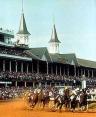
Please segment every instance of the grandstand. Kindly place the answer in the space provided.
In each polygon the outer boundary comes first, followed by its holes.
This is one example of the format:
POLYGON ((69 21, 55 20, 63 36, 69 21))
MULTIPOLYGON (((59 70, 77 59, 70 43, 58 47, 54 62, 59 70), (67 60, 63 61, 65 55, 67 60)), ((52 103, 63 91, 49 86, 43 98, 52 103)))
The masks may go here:
POLYGON ((50 45, 48 50, 47 47, 45 47, 29 48, 28 43, 29 38, 30 34, 27 29, 26 23, 23 11, 22 11, 19 29, 18 33, 16 35, 16 39, 17 39, 16 43, 12 43, 12 39, 14 38, 14 35, 12 31, 6 30, 0 28, 0 86, 17 86, 26 86, 24 87, 30 86, 34 87, 38 86, 42 86, 51 85, 49 86, 58 85, 70 85, 72 86, 79 85, 83 75, 86 77, 87 83, 89 85, 95 86, 96 84, 96 63, 95 61, 91 61, 78 58, 76 56, 74 53, 66 54, 61 54, 59 51, 59 44, 61 43, 58 38, 58 36, 56 30, 55 23, 53 26, 52 34, 49 43, 50 45))

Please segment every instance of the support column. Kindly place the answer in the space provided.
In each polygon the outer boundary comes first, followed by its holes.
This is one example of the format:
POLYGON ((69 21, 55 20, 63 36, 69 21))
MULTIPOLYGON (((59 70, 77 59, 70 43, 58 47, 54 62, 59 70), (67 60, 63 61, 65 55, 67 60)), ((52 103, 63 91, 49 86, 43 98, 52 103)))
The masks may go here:
POLYGON ((88 69, 88 79, 90 77, 90 73, 88 69))
POLYGON ((40 81, 39 83, 39 87, 43 86, 42 85, 40 81))
POLYGON ((53 67, 51 63, 51 74, 53 74, 53 67))
POLYGON ((5 71, 5 60, 3 60, 3 71, 5 71))
POLYGON ((49 74, 49 70, 48 61, 47 64, 47 74, 49 74))
POLYGON ((86 76, 86 72, 84 68, 84 74, 82 75, 86 76))
POLYGON ((11 73, 12 70, 11 67, 11 59, 9 65, 10 69, 9 67, 11 73))
POLYGON ((17 65, 18 65, 16 60, 16 69, 15 67, 17 73, 17 65))
POLYGON ((39 73, 39 61, 37 61, 37 73, 39 73))
POLYGON ((32 64, 32 74, 33 72, 33 62, 32 64))
POLYGON ((63 67, 63 74, 65 77, 65 67, 63 67))
POLYGON ((74 64, 74 77, 76 77, 76 66, 74 64))
POLYGON ((17 84, 17 80, 15 83, 15 87, 19 86, 17 84))
POLYGON ((57 74, 57 63, 56 65, 56 76, 57 74))
POLYGON ((7 87, 7 81, 5 84, 5 87, 7 87))
POLYGON ((79 78, 79 67, 78 69, 78 74, 77 72, 79 78))
POLYGON ((26 82, 25 80, 24 84, 25 88, 27 86, 26 82))
POLYGON ((51 81, 50 83, 50 88, 51 86, 51 81))
POLYGON ((21 71, 23 74, 23 61, 21 64, 21 71))
POLYGON ((92 79, 94 76, 94 70, 92 70, 92 79))
POLYGON ((60 68, 60 75, 62 75, 61 70, 61 65, 60 68))
POLYGON ((82 67, 81 69, 81 78, 83 74, 83 72, 82 67))
POLYGON ((33 81, 33 88, 35 88, 35 83, 33 81))
POLYGON ((27 62, 27 74, 29 71, 29 64, 27 62))
POLYGON ((68 65, 67 71, 67 75, 69 78, 69 67, 68 65))

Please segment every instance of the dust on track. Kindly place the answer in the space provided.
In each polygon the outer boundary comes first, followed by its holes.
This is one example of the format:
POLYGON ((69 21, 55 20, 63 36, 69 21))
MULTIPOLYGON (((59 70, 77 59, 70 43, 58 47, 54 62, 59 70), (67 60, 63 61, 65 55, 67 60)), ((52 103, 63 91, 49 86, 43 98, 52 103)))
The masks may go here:
POLYGON ((82 113, 76 112, 75 113, 71 112, 62 112, 64 111, 60 112, 52 112, 49 110, 45 108, 44 111, 41 107, 41 109, 36 108, 34 109, 29 108, 25 100, 23 99, 16 99, 16 100, 4 102, 0 102, 0 117, 94 117, 92 116, 96 117, 96 113, 90 112, 87 113, 83 112, 82 113))

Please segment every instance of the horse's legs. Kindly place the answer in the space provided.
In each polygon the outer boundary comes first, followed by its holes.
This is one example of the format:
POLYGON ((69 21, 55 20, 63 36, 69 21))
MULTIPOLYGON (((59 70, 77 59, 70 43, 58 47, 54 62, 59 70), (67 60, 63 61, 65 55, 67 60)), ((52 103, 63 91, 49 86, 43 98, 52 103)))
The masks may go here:
POLYGON ((71 109, 71 100, 69 104, 69 109, 71 109))
POLYGON ((80 110, 80 102, 77 102, 77 109, 80 110))
POLYGON ((68 107, 67 105, 68 110, 70 110, 71 102, 68 102, 68 107))
POLYGON ((59 112, 61 112, 61 111, 63 104, 64 103, 60 104, 59 108, 59 112))
POLYGON ((88 109, 88 102, 87 105, 84 106, 84 111, 87 111, 88 109))
POLYGON ((82 112, 84 110, 84 106, 82 104, 81 109, 82 112))
POLYGON ((88 105, 88 101, 87 103, 87 111, 89 107, 88 105))
POLYGON ((65 104, 65 110, 68 111, 69 105, 69 103, 67 101, 65 104))
POLYGON ((38 107, 41 108, 42 104, 42 101, 39 101, 38 103, 38 107))
POLYGON ((59 101, 57 104, 57 108, 56 106, 57 110, 60 105, 59 101))
POLYGON ((45 101, 42 101, 43 105, 43 110, 45 106, 45 101))

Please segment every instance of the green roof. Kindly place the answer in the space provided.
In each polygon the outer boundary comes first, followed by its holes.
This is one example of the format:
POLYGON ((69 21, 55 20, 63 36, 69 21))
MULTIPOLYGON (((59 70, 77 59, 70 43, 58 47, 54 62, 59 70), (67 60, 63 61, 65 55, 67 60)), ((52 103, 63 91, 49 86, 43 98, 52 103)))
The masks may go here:
POLYGON ((74 53, 70 53, 68 54, 62 54, 63 57, 64 55, 64 57, 67 61, 67 63, 73 65, 77 65, 78 67, 78 64, 76 56, 74 53))
POLYGON ((24 53, 28 54, 32 59, 36 60, 40 60, 40 58, 36 56, 31 52, 29 50, 25 50, 24 53))
POLYGON ((49 61, 50 63, 51 59, 50 56, 46 47, 41 47, 39 48, 29 48, 31 49, 26 51, 28 51, 34 55, 41 60, 45 61, 49 61))
POLYGON ((52 61, 52 62, 63 63, 61 64, 66 64, 66 62, 65 58, 60 55, 62 54, 50 54, 52 61))
POLYGON ((78 65, 75 54, 71 53, 73 54, 50 54, 51 57, 53 62, 56 62, 65 64, 69 64, 74 65, 72 63, 73 61, 75 65, 78 65))
POLYGON ((78 58, 75 57, 77 56, 73 53, 65 54, 51 54, 49 53, 47 48, 45 47, 41 47, 37 48, 29 48, 28 50, 24 51, 34 59, 36 59, 50 62, 54 62, 58 63, 67 64, 79 66, 87 67, 92 68, 96 68, 96 62, 94 61, 87 60, 78 58))
POLYGON ((20 23, 19 30, 17 34, 29 34, 30 36, 30 34, 27 29, 26 22, 25 23, 24 13, 22 13, 20 23))
POLYGON ((78 64, 81 66, 92 68, 96 68, 96 62, 94 61, 87 60, 83 59, 77 58, 78 64))

